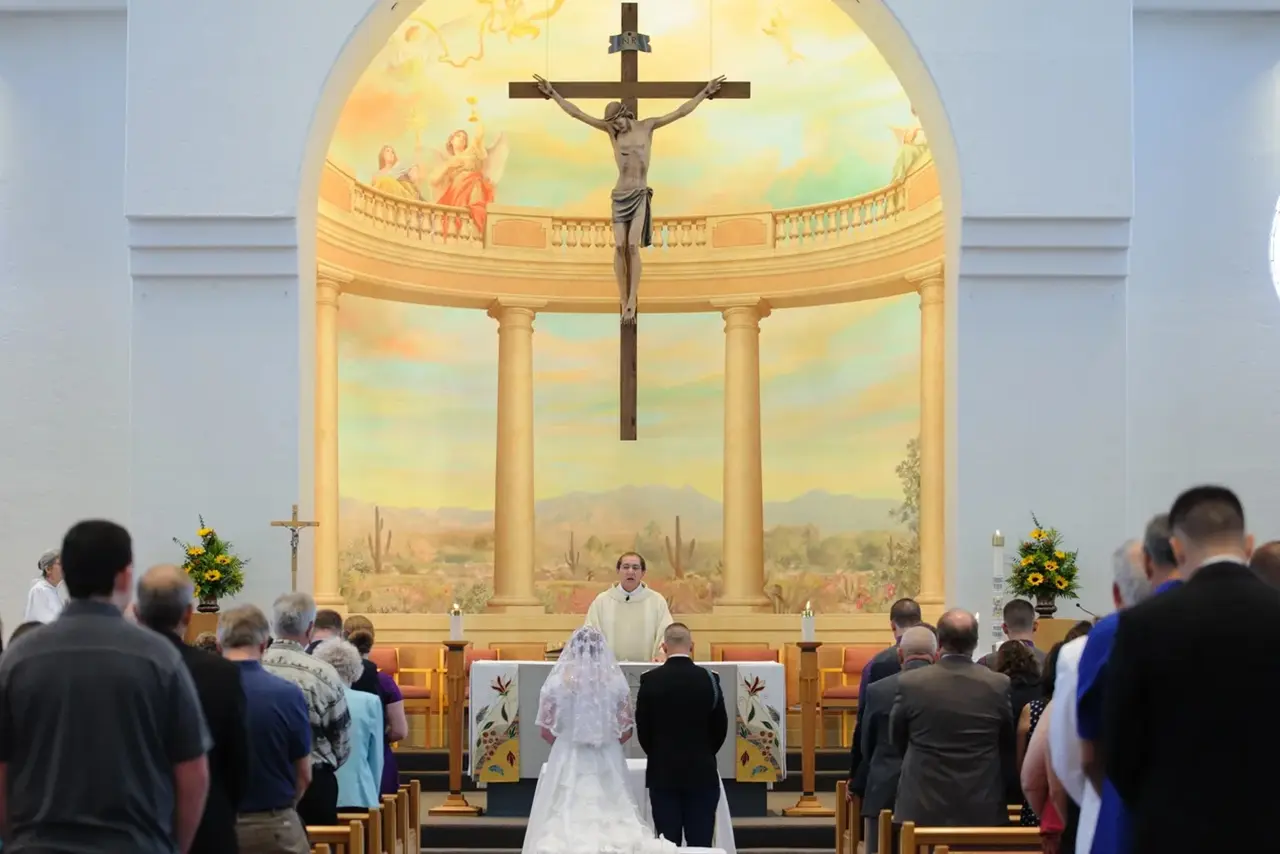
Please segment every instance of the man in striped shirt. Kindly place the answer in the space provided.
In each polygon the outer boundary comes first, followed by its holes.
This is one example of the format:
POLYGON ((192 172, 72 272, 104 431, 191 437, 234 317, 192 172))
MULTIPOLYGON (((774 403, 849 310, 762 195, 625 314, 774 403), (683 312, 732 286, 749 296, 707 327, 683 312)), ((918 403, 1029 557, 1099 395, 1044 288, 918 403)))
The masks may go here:
POLYGON ((335 771, 346 761, 350 751, 349 732, 351 721, 345 697, 345 684, 330 665, 306 653, 316 617, 316 604, 309 594, 297 592, 280 596, 273 605, 273 629, 275 641, 262 658, 263 667, 272 674, 296 684, 301 689, 306 700, 312 732, 312 780, 296 809, 304 825, 337 825, 338 784, 335 771))

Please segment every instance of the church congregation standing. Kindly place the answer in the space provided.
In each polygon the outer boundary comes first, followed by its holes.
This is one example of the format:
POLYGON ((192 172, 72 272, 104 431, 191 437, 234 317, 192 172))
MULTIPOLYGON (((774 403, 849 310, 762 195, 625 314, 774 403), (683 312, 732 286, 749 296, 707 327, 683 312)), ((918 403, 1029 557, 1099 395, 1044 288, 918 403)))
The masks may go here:
MULTIPOLYGON (((1021 824, 1040 827, 1045 850, 1081 854, 1144 854, 1242 849, 1269 838, 1266 777, 1280 759, 1280 740, 1263 727, 1236 744, 1228 739, 1234 710, 1217 699, 1239 684, 1270 685, 1280 673, 1271 651, 1273 626, 1280 625, 1280 591, 1272 581, 1273 543, 1255 552, 1239 498, 1220 486, 1189 489, 1113 555, 1113 614, 1075 627, 1045 655, 1034 647, 1035 613, 1022 599, 1006 604, 998 652, 977 658, 978 620, 963 609, 948 610, 930 627, 914 599, 899 599, 889 612, 895 643, 869 659, 861 674, 858 741, 851 749, 850 786, 871 829, 881 809, 892 810, 895 838, 901 825, 993 827, 1008 824, 1007 805, 1023 801, 1021 824), (1197 690, 1185 692, 1188 668, 1197 675, 1197 690), (1214 785, 1189 789, 1187 775, 1214 785)), ((309 593, 285 593, 274 602, 272 623, 252 604, 221 613, 213 653, 182 643, 193 612, 193 582, 178 566, 156 565, 134 582, 132 540, 113 522, 89 520, 69 529, 59 550, 40 559, 43 584, 65 581, 71 601, 48 622, 24 621, 0 657, 0 834, 6 852, 222 852, 306 854, 306 825, 335 825, 339 809, 374 808, 388 788, 390 743, 407 735, 402 698, 392 678, 373 663, 373 623, 318 609, 309 593), (93 728, 74 726, 73 717, 85 695, 95 696, 93 728), (113 768, 112 786, 81 786, 86 769, 113 768)), ((724 796, 715 757, 730 731, 724 689, 715 673, 693 662, 693 636, 646 584, 643 557, 629 552, 617 560, 618 582, 599 596, 545 683, 537 721, 553 750, 554 785, 539 788, 525 851, 558 852, 571 835, 654 853, 716 844, 724 796), (647 804, 634 802, 621 751, 634 734, 646 755, 647 804), (631 700, 618 660, 654 661, 631 700)), ((869 852, 897 843, 870 833, 869 852)))

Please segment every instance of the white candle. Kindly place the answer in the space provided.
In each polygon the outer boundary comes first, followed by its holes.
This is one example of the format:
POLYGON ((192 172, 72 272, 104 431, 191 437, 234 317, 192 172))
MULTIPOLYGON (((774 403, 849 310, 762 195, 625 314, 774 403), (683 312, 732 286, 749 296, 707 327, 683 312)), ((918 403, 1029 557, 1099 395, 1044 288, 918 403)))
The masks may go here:
POLYGON ((463 618, 461 610, 458 604, 455 602, 450 612, 450 640, 459 641, 463 639, 463 618))
POLYGON ((815 618, 811 608, 811 602, 806 602, 805 608, 802 614, 802 642, 812 642, 816 641, 816 633, 815 618))
POLYGON ((1003 637, 1001 626, 1006 580, 1005 538, 1000 531, 996 530, 992 537, 992 617, 991 635, 993 642, 999 642, 1003 637))

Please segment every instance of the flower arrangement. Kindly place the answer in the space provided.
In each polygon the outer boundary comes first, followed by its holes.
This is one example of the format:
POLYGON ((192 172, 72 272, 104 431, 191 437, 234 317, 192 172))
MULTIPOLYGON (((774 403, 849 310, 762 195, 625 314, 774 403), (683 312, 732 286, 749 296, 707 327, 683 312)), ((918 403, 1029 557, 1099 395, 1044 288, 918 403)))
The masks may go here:
POLYGON ((200 516, 200 527, 197 533, 198 541, 189 544, 174 537, 174 542, 184 550, 185 556, 182 568, 192 580, 196 596, 203 606, 215 605, 218 599, 235 594, 243 588, 244 580, 243 566, 248 562, 233 554, 230 542, 220 538, 215 530, 205 524, 200 516))
POLYGON ((1032 517, 1035 527, 1019 546, 1011 575, 1008 580, 1009 589, 1016 595, 1047 601, 1059 598, 1077 598, 1077 551, 1066 551, 1061 544, 1061 536, 1057 529, 1043 527, 1033 513, 1032 517))

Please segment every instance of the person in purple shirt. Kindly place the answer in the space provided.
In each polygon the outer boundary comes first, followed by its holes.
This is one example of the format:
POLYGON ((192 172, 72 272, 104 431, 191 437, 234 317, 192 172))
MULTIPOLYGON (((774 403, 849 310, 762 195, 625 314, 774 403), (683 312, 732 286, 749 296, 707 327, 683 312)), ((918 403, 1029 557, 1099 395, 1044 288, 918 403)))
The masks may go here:
MULTIPOLYGON (((865 665, 860 675, 858 697, 863 698, 868 685, 899 672, 901 667, 897 646, 902 636, 908 629, 922 624, 922 612, 917 602, 909 598, 902 598, 893 603, 889 612, 890 626, 895 640, 894 645, 879 652, 865 665)), ((865 793, 867 770, 861 749, 863 725, 862 705, 859 701, 851 748, 851 763, 848 794, 861 796, 865 793)))
MULTIPOLYGON (((1090 854, 1123 854, 1129 850, 1125 810, 1119 795, 1104 774, 1101 746, 1107 666, 1119 624, 1120 612, 1116 611, 1100 620, 1090 634, 1078 666, 1077 703, 1077 730, 1082 742, 1082 763, 1091 783, 1100 792, 1100 806, 1090 854)), ((1141 547, 1142 558, 1153 596, 1180 585, 1177 564, 1170 540, 1169 516, 1160 513, 1148 522, 1141 547)))
MULTIPOLYGON (((408 736, 408 726, 403 704, 403 695, 393 677, 374 667, 375 690, 382 702, 385 722, 384 745, 384 760, 381 784, 381 794, 396 794, 399 787, 398 767, 392 745, 408 736)), ((350 632, 347 639, 365 658, 365 665, 373 665, 367 658, 374 645, 374 634, 370 629, 359 628, 350 632)))

